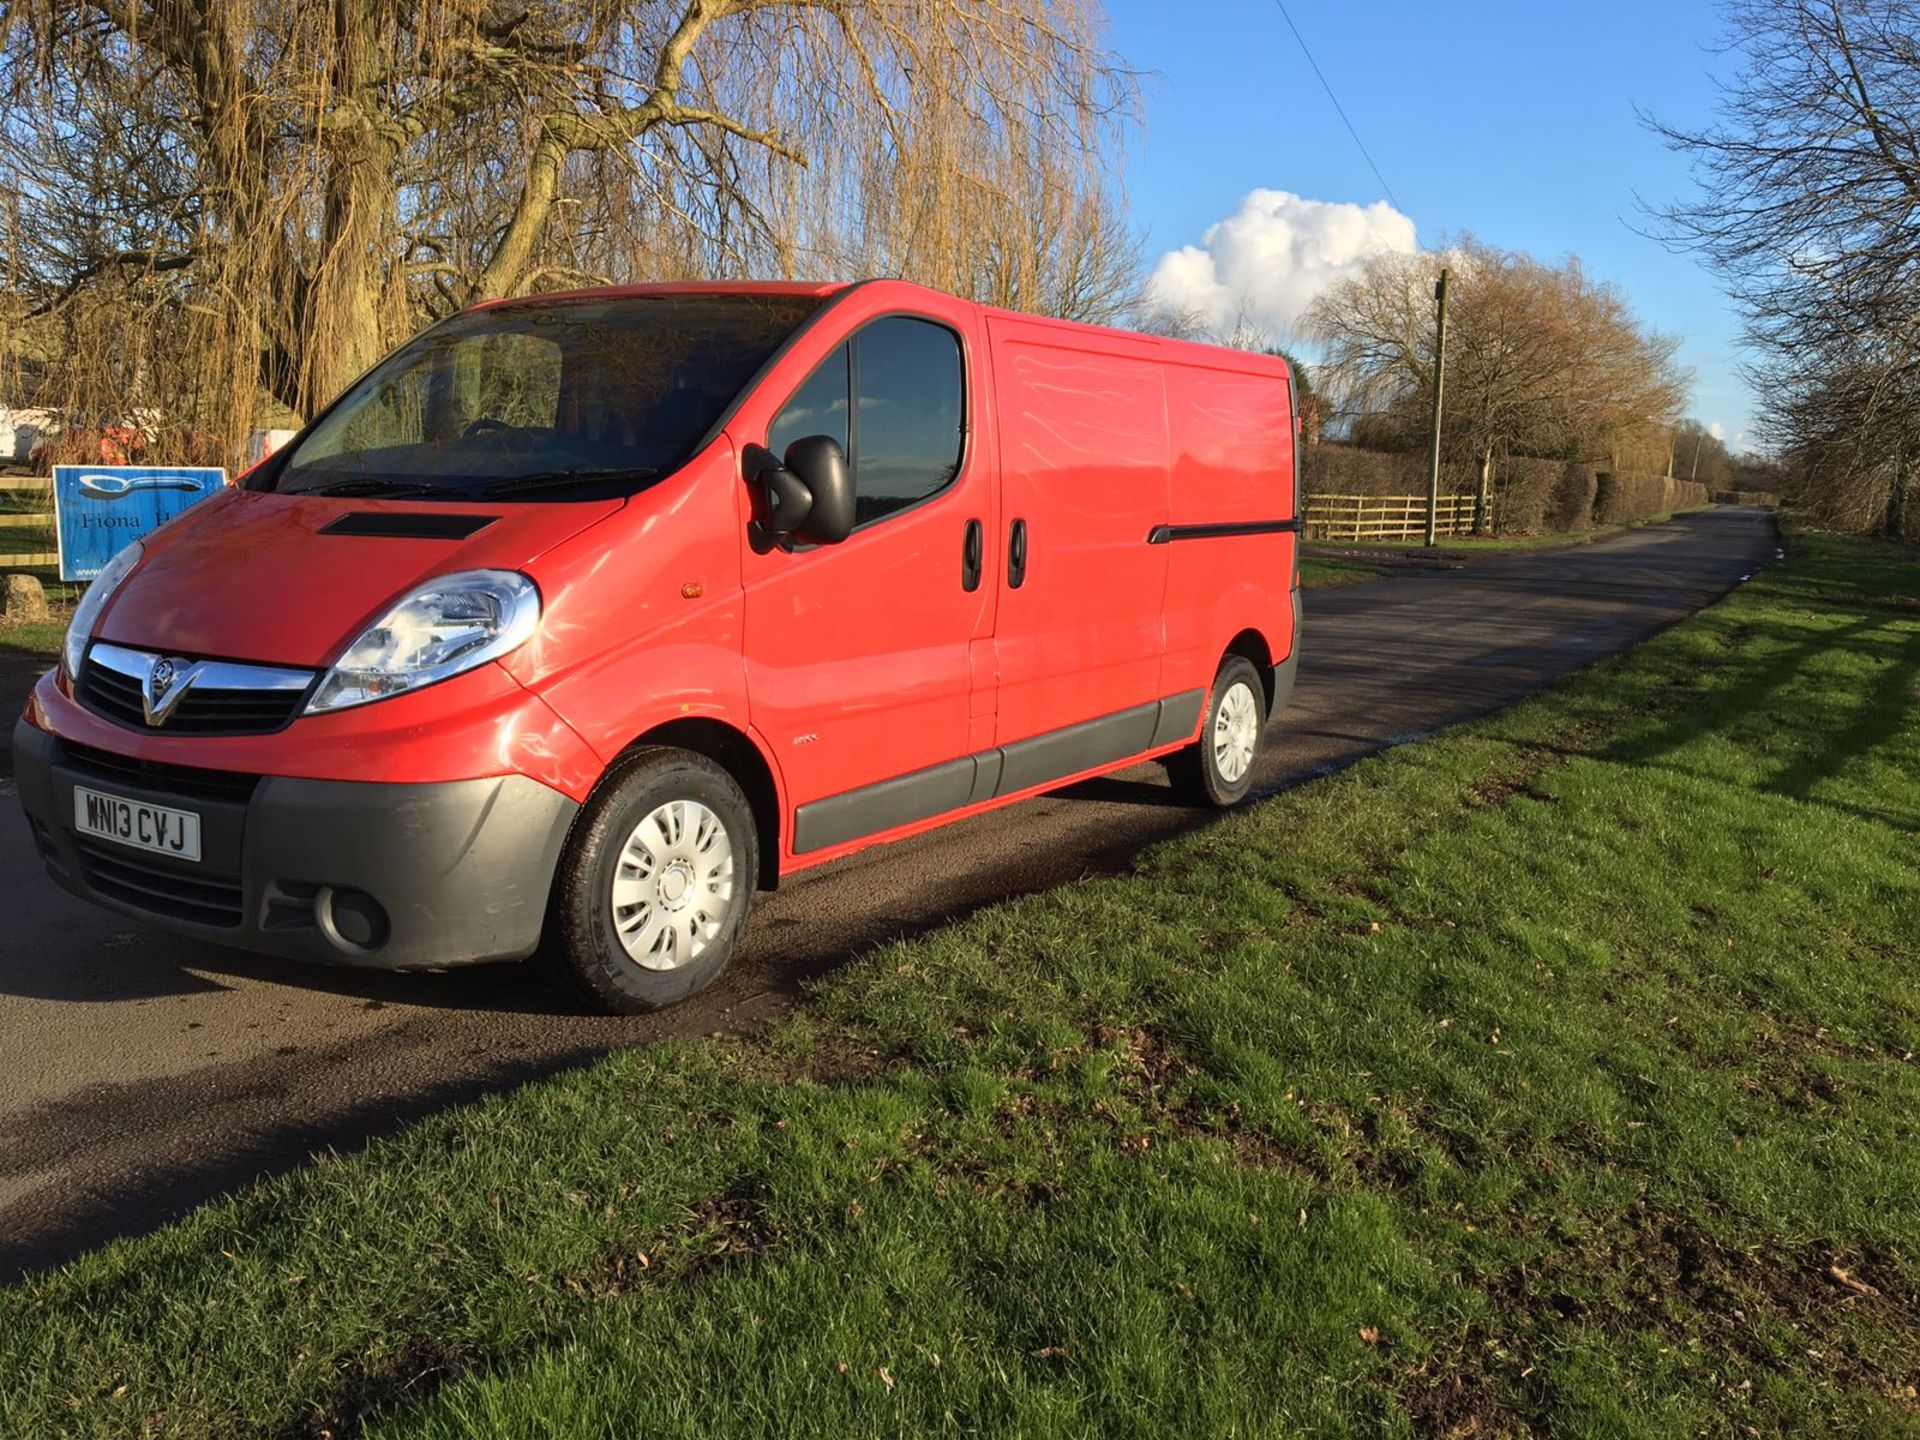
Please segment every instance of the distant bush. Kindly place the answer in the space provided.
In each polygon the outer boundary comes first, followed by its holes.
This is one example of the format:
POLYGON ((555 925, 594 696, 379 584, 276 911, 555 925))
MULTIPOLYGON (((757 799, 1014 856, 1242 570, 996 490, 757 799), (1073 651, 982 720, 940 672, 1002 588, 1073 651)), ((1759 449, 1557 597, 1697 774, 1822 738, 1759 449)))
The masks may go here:
POLYGON ((1553 532, 1568 532, 1585 530, 1592 526, 1599 478, 1591 465, 1581 461, 1570 461, 1563 464, 1545 516, 1546 529, 1553 532))
POLYGON ((1560 462, 1529 457, 1508 457, 1497 466, 1493 518, 1495 532, 1504 535, 1536 535, 1553 528, 1548 517, 1563 468, 1560 462))
POLYGON ((1780 503, 1780 495, 1770 491, 1755 491, 1731 489, 1713 491, 1711 497, 1714 503, 1767 506, 1776 509, 1780 503))
POLYGON ((1421 457, 1410 454, 1375 451, 1334 443, 1306 446, 1300 451, 1302 488, 1306 495, 1397 495, 1425 493, 1425 475, 1421 457))
POLYGON ((1619 524, 1706 504, 1710 498, 1705 484, 1646 473, 1604 473, 1599 476, 1594 507, 1594 521, 1599 524, 1619 524))
MULTIPOLYGON (((1383 496, 1426 495, 1428 485, 1428 454, 1420 451, 1390 452, 1331 442, 1305 447, 1299 452, 1303 494, 1314 495, 1374 495, 1383 496)), ((1469 463, 1443 461, 1440 488, 1442 494, 1474 493, 1478 484, 1478 469, 1469 463)))

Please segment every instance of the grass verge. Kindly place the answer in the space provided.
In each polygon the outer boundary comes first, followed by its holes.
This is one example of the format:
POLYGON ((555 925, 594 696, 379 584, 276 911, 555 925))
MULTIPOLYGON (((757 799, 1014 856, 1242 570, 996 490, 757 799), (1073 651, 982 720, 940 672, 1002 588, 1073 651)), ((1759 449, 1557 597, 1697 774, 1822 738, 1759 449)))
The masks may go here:
POLYGON ((1302 588, 1313 589, 1327 588, 1368 581, 1396 573, 1394 566, 1340 558, 1303 557, 1298 564, 1302 588))
POLYGON ((1920 921, 1920 574, 1909 551, 1806 535, 1784 563, 1690 622, 1503 715, 1379 757, 1148 852, 1135 872, 1012 902, 859 959, 762 1036, 653 1047, 445 1115, 351 1157, 334 1157, 0 1295, 0 1434, 253 1436, 1618 1435, 1914 1433, 1920 1360, 1920 988, 1912 958, 1920 921))
POLYGON ((18 657, 51 663, 57 656, 66 630, 66 615, 57 612, 56 618, 48 621, 22 622, 0 621, 0 656, 18 657))

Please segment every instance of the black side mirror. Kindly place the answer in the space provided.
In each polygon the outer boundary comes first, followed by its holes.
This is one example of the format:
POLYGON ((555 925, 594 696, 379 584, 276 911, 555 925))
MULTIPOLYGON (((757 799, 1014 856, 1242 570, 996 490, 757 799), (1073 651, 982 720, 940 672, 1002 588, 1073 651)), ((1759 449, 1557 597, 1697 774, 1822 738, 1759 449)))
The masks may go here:
POLYGON ((853 481, 844 451, 837 441, 826 435, 812 435, 795 440, 787 448, 782 469, 787 475, 797 477, 812 501, 793 532, 801 539, 814 544, 836 544, 846 539, 855 525, 855 498, 853 481))
POLYGON ((813 495, 801 478, 781 463, 778 457, 761 447, 750 446, 747 455, 747 464, 753 479, 762 491, 764 518, 756 520, 754 528, 767 537, 784 537, 795 533, 804 524, 813 505, 813 495))

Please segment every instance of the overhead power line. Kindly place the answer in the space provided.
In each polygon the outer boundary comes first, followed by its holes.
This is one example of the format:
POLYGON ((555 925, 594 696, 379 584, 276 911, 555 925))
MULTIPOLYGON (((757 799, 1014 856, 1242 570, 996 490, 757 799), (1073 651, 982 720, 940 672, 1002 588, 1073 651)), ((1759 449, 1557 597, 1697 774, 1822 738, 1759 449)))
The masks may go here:
POLYGON ((1358 149, 1365 159, 1389 201, 1396 209, 1405 213, 1323 72, 1317 62, 1283 0, 1275 0, 1276 5, 1286 22, 1301 50, 1358 149))

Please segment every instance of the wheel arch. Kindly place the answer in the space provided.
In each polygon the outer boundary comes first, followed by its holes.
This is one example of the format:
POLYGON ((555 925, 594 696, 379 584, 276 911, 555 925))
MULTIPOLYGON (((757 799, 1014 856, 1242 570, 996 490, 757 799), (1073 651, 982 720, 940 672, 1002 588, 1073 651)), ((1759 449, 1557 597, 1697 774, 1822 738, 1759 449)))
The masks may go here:
POLYGON ((781 809, 779 788, 772 767, 752 737, 722 720, 698 716, 680 718, 657 725, 636 736, 621 756, 643 747, 664 746, 699 754, 724 768, 739 784, 748 801, 759 836, 759 871, 756 888, 769 891, 778 888, 781 833, 781 809))
POLYGON ((1264 696, 1266 715, 1272 717, 1276 695, 1275 663, 1271 646, 1262 632, 1255 628, 1250 627, 1240 631, 1229 641, 1221 655, 1220 665, 1224 665, 1228 658, 1235 657, 1245 658, 1254 666, 1260 678, 1264 696))

